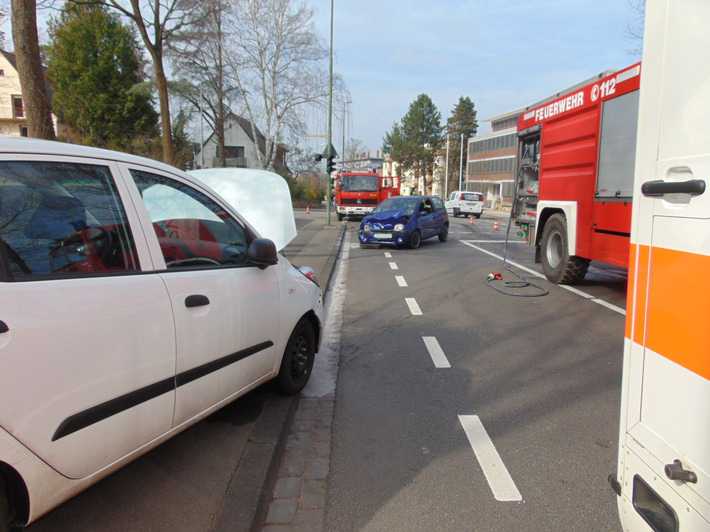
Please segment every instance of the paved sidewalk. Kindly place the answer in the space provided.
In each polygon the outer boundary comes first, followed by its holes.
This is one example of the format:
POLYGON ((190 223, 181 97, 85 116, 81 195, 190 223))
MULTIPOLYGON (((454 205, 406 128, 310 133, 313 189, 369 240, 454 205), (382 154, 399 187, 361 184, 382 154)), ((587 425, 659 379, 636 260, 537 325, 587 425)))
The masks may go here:
POLYGON ((327 287, 335 267, 339 242, 345 226, 334 217, 330 225, 327 225, 324 211, 313 211, 309 214, 305 214, 305 211, 296 211, 295 215, 298 231, 297 238, 283 250, 283 254, 296 266, 308 266, 314 269, 317 278, 322 287, 327 287))
MULTIPOLYGON (((302 393, 291 425, 288 429, 282 453, 275 466, 275 473, 262 501, 262 514, 256 530, 263 532, 322 532, 324 528, 327 482, 330 466, 331 440, 335 401, 335 389, 337 377, 343 302, 345 297, 345 282, 350 243, 347 234, 341 233, 346 227, 342 225, 338 234, 344 234, 339 265, 328 273, 324 270, 323 278, 334 276, 326 301, 327 311, 322 343, 310 381, 302 393)), ((332 233, 330 229, 321 229, 314 240, 323 238, 332 233)), ((310 256, 314 258, 319 256, 315 251, 318 247, 312 245, 310 256)), ((320 264, 329 265, 329 260, 321 260, 320 264)), ((318 228, 318 222, 313 227, 318 228)))

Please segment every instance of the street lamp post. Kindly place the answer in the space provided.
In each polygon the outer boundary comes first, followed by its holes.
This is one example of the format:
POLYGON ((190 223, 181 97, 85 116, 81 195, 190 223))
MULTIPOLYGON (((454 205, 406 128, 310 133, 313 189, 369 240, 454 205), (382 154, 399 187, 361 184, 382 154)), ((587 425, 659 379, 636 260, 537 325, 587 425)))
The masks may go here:
MULTIPOLYGON (((330 40, 329 63, 329 86, 328 109, 327 133, 326 156, 328 158, 332 157, 332 126, 333 104, 333 39, 334 17, 334 0, 331 0, 330 27, 330 40)), ((327 179, 326 211, 327 217, 327 225, 331 225, 331 176, 328 172, 327 179)))
POLYGON ((459 185, 459 190, 463 190, 463 158, 464 134, 462 133, 460 137, 461 146, 460 147, 460 164, 459 185))
POLYGON ((444 184, 444 199, 446 200, 448 197, 448 180, 449 162, 450 138, 447 130, 446 149, 445 169, 444 184))

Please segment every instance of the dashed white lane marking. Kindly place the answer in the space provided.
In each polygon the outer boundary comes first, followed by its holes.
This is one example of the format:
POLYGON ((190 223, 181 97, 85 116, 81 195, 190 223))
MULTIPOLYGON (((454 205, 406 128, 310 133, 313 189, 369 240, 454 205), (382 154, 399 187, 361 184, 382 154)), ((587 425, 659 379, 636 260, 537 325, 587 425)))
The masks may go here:
POLYGON ((398 276, 395 276, 396 281, 399 287, 408 287, 408 285, 406 279, 405 280, 404 276, 396 275, 398 276))
MULTIPOLYGON (((467 242, 476 243, 491 243, 504 244, 506 240, 501 240, 492 239, 488 240, 467 240, 467 242)), ((511 244, 527 244, 527 241, 509 240, 508 243, 511 244)))
POLYGON ((389 266, 391 270, 398 270, 398 264, 397 266, 396 262, 389 262, 389 266))
POLYGON ((452 368, 447 358, 436 337, 430 336, 424 336, 422 339, 436 368, 452 368))
POLYGON ((392 256, 391 252, 384 252, 385 259, 386 258, 392 258, 392 256))
MULTIPOLYGON (((558 285, 559 287, 577 295, 587 300, 609 309, 621 315, 626 316, 626 311, 625 309, 603 300, 576 288, 566 285, 558 285)), ((502 256, 491 252, 472 243, 474 241, 464 240, 460 240, 461 243, 467 246, 500 260, 504 260, 502 256)), ((507 263, 536 277, 544 279, 544 275, 536 271, 526 267, 509 259, 505 259, 507 263)))
POLYGON ((423 315, 423 313, 417 302, 415 298, 405 298, 405 301, 412 315, 417 316, 423 315))
POLYGON ((459 415, 459 419, 491 490, 496 500, 506 502, 522 502, 522 497, 499 454, 478 416, 474 415, 459 415))

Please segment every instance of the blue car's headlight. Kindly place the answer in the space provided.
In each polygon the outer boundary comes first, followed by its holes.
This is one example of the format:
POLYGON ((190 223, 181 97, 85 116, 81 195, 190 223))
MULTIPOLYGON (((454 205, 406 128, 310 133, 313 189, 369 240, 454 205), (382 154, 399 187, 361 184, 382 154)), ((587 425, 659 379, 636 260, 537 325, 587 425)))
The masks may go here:
POLYGON ((367 233, 371 232, 371 228, 370 224, 364 224, 363 226, 363 230, 366 234, 367 233))
POLYGON ((405 225, 401 223, 394 225, 394 231, 399 232, 404 231, 405 225))

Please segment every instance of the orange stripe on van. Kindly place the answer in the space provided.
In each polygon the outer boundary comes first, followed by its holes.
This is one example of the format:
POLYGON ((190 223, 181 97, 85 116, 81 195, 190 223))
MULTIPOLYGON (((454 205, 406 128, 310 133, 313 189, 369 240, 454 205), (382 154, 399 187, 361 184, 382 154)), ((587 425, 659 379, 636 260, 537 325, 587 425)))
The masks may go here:
POLYGON ((636 291, 636 304, 634 308, 634 341, 639 344, 643 344, 646 316, 646 304, 649 266, 649 247, 644 245, 638 245, 638 269, 636 273, 634 287, 636 291))
MULTIPOLYGON (((696 254, 654 247, 651 252, 651 283, 648 289, 647 330, 646 345, 652 350, 710 381, 710 285, 710 257, 696 254)), ((647 270, 640 265, 649 263, 643 260, 643 250, 648 257, 648 247, 639 245, 639 273, 637 277, 637 293, 635 341, 642 344, 643 324, 645 301, 641 304, 641 295, 645 293, 647 270)))
POLYGON ((628 309, 625 322, 625 337, 631 340, 632 326, 634 317, 633 298, 635 287, 636 263, 637 246, 632 243, 629 247, 629 257, 627 289, 627 309, 628 309))

